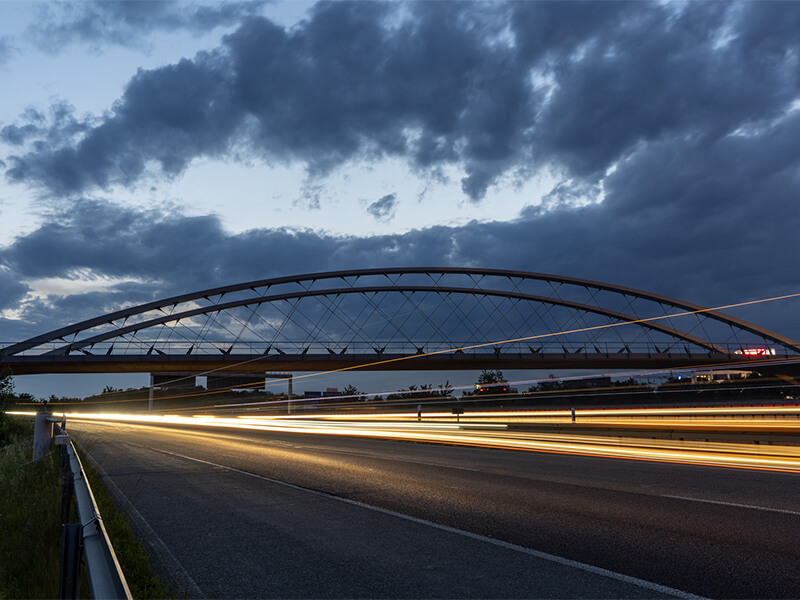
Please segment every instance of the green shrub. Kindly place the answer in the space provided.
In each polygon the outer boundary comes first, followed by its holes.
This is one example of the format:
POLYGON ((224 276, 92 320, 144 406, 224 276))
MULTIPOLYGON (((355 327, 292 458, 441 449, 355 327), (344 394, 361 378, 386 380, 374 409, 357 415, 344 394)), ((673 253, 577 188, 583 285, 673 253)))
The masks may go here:
MULTIPOLYGON (((57 596, 60 561, 60 542, 61 538, 59 461, 54 453, 39 461, 32 463, 32 424, 29 424, 27 436, 14 435, 9 443, 0 448, 0 598, 51 598, 57 596)), ((10 426, 13 433, 18 424, 10 426)))
POLYGON ((9 416, 4 412, 0 412, 0 448, 9 444, 17 438, 25 438, 26 436, 31 440, 33 435, 33 429, 32 422, 21 418, 9 416))
MULTIPOLYGON (((33 421, 8 416, 0 411, 0 600, 22 598, 56 598, 58 593, 62 531, 61 521, 61 488, 60 463, 57 453, 52 453, 40 461, 32 462, 33 421)), ((165 592, 150 568, 149 558, 133 535, 127 522, 108 496, 96 471, 82 455, 82 462, 109 536, 134 598, 166 598, 165 592)), ((87 579, 83 571, 81 593, 85 597, 87 579)))

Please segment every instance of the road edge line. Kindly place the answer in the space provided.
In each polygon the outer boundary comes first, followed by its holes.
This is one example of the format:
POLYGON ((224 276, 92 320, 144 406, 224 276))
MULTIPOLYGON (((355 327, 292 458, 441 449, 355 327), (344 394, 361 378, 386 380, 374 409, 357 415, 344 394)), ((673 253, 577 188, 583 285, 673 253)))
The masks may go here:
POLYGON ((240 469, 184 455, 130 442, 120 442, 127 444, 187 460, 220 468, 300 491, 309 493, 427 526, 480 541, 573 568, 633 585, 649 590, 688 600, 706 600, 704 597, 635 577, 528 548, 511 543, 408 515, 317 490, 278 480, 240 469))

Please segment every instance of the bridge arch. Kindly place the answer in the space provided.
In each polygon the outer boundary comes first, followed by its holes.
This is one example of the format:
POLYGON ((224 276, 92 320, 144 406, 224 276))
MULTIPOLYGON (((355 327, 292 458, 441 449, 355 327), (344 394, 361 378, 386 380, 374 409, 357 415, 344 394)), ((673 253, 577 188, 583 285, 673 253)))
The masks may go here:
POLYGON ((188 293, 122 309, 58 329, 6 347, 3 361, 16 373, 80 371, 197 371, 247 364, 248 368, 297 371, 359 366, 376 369, 537 368, 591 368, 694 365, 800 356, 800 345, 789 338, 734 317, 684 301, 630 288, 577 278, 520 271, 449 267, 414 267, 324 272, 264 279, 188 293))

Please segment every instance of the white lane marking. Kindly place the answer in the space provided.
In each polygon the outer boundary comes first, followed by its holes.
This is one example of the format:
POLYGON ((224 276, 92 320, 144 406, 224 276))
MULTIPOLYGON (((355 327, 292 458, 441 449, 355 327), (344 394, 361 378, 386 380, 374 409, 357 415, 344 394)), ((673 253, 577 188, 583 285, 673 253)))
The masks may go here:
POLYGON ((703 597, 673 588, 587 564, 531 549, 471 532, 455 528, 338 496, 267 477, 232 467, 184 455, 126 441, 121 441, 121 443, 211 466, 252 477, 270 483, 319 496, 423 525, 529 555, 534 557, 616 580, 652 591, 684 599, 705 600, 703 597))
POLYGON ((672 495, 661 495, 661 497, 690 501, 713 504, 743 508, 794 515, 800 516, 800 511, 796 511, 759 506, 728 502, 697 498, 672 495))

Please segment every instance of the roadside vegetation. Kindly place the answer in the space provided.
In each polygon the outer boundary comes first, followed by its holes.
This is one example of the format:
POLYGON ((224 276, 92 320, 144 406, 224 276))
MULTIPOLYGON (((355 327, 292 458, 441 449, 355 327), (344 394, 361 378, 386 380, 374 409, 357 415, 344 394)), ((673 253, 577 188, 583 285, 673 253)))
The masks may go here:
POLYGON ((0 413, 0 430, 2 434, 2 445, 0 449, 0 598, 57 598, 61 539, 59 462, 54 454, 36 462, 31 462, 33 431, 32 423, 0 413))
MULTIPOLYGON (((8 373, 0 373, 0 600, 24 598, 58 598, 62 531, 61 512, 61 480, 60 461, 55 451, 39 461, 32 461, 33 445, 33 422, 29 419, 7 415, 5 411, 20 399, 13 392, 13 382, 8 373)), ((109 497, 98 474, 82 454, 82 463, 116 554, 134 598, 167 598, 165 591, 150 567, 148 556, 132 533, 130 526, 109 497)), ((88 583, 84 572, 81 577, 81 597, 88 597, 88 583)), ((71 521, 77 522, 73 501, 71 521)))
POLYGON ((6 415, 6 409, 16 401, 11 375, 7 372, 0 372, 0 600, 15 598, 55 598, 58 594, 61 531, 60 512, 61 501, 59 465, 56 455, 52 454, 37 462, 32 462, 33 426, 32 421, 6 415))

